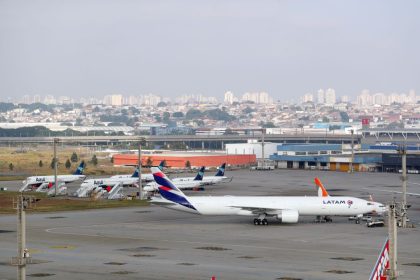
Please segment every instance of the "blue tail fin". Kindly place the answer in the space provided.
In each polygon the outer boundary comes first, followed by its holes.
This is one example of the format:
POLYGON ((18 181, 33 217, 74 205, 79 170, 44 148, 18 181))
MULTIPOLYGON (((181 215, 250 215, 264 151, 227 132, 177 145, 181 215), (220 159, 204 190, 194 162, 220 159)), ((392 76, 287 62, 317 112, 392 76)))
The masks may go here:
POLYGON ((203 179, 205 168, 205 166, 202 166, 199 170, 199 171, 194 179, 194 181, 202 181, 203 179))
POLYGON ((79 165, 75 172, 74 171, 73 175, 82 175, 85 167, 85 163, 83 160, 79 165))
POLYGON ((214 175, 217 176, 224 176, 226 163, 223 163, 219 168, 216 174, 214 175))
POLYGON ((140 177, 139 176, 139 168, 137 165, 136 168, 134 172, 131 177, 136 178, 140 177))
POLYGON ((156 167, 151 167, 151 171, 154 177, 155 182, 157 183, 159 192, 163 198, 188 208, 196 210, 196 209, 187 199, 187 198, 184 193, 175 186, 170 180, 160 169, 156 167))
POLYGON ((159 165, 158 167, 162 172, 163 170, 163 169, 165 166, 165 160, 162 160, 159 165))

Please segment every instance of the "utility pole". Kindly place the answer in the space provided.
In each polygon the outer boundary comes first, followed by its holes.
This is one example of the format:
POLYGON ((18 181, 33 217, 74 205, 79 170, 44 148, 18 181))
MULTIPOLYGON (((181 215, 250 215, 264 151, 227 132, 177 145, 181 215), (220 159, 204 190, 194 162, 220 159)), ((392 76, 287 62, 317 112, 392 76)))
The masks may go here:
POLYGON ((142 200, 144 199, 143 194, 143 190, 141 176, 142 172, 141 169, 142 165, 141 160, 141 141, 139 141, 138 148, 138 167, 139 173, 138 183, 139 189, 139 199, 142 200))
POLYGON ((397 223, 396 210, 397 206, 395 202, 393 202, 389 205, 388 214, 388 224, 389 246, 389 269, 387 275, 389 276, 389 280, 393 280, 397 279, 398 275, 397 266, 397 223))
POLYGON ((12 258, 12 264, 17 265, 17 280, 26 280, 26 264, 31 262, 31 258, 29 257, 29 253, 26 247, 26 209, 31 208, 33 202, 35 202, 35 198, 32 196, 25 196, 21 193, 17 198, 13 200, 13 205, 14 209, 17 209, 17 218, 18 222, 17 229, 17 257, 12 258))
POLYGON ((265 169, 265 152, 264 147, 265 149, 264 145, 265 147, 265 128, 263 128, 262 131, 262 168, 265 169))
POLYGON ((353 163, 354 161, 354 131, 355 130, 351 129, 351 159, 350 164, 349 173, 353 173, 354 171, 353 163))
POLYGON ((402 158, 402 174, 401 178, 402 182, 402 196, 401 215, 401 227, 406 228, 407 226, 407 199, 406 195, 407 187, 407 169, 406 164, 407 150, 405 145, 398 147, 398 153, 401 154, 402 158))
POLYGON ((57 196, 57 163, 57 145, 59 141, 59 139, 58 138, 54 138, 53 142, 54 150, 54 155, 53 159, 54 165, 54 196, 57 196))

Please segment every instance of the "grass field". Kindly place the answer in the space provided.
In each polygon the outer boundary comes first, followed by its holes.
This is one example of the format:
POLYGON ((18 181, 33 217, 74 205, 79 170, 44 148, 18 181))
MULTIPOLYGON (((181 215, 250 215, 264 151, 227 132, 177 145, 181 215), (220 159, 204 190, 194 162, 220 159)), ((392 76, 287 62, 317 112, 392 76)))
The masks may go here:
MULTIPOLYGON (((48 212, 69 211, 78 210, 99 209, 104 208, 127 207, 136 207, 149 205, 148 201, 132 200, 97 200, 95 201, 87 199, 77 199, 62 197, 49 197, 42 193, 28 193, 27 196, 33 196, 38 199, 40 199, 29 212, 48 212)), ((16 213, 16 209, 13 209, 13 199, 16 199, 20 193, 18 192, 0 192, 0 214, 9 214, 16 213)))
MULTIPOLYGON (((0 180, 22 180, 28 176, 39 175, 53 175, 53 170, 51 164, 53 157, 53 148, 46 145, 27 145, 23 147, 2 147, 0 150, 0 180), (11 163, 14 169, 9 168, 11 163), (39 165, 40 161, 42 161, 42 166, 39 165)), ((127 173, 133 172, 133 167, 114 167, 108 154, 89 148, 78 146, 59 146, 57 149, 58 165, 58 174, 72 174, 82 159, 87 165, 84 173, 87 175, 103 175, 127 173), (67 169, 64 164, 69 159, 74 151, 79 158, 78 162, 71 162, 71 167, 67 169), (95 153, 99 163, 96 166, 91 163, 91 159, 95 153)))

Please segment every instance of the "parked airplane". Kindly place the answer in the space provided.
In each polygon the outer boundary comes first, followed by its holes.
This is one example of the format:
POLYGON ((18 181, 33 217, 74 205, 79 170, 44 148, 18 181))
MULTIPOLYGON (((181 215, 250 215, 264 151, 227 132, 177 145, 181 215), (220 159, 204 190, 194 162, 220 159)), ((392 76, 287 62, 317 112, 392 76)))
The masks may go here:
POLYGON ((104 185, 113 184, 121 182, 124 186, 133 185, 137 184, 139 179, 139 170, 137 167, 134 172, 130 177, 115 178, 105 178, 87 179, 82 182, 81 187, 94 186, 104 185))
MULTIPOLYGON (((55 177, 53 176, 32 176, 27 178, 23 181, 23 185, 20 189, 20 192, 35 190, 43 184, 55 183, 55 177)), ((68 183, 83 179, 87 176, 83 175, 83 171, 85 166, 85 162, 83 161, 82 161, 76 170, 72 175, 57 175, 57 181, 63 182, 64 183, 68 183)))
MULTIPOLYGON (((204 176, 202 179, 201 185, 209 185, 216 184, 221 182, 226 181, 230 178, 224 176, 225 171, 226 163, 223 163, 218 169, 218 170, 214 176, 204 176)), ((178 183, 180 181, 184 181, 182 182, 189 181, 194 181, 196 177, 185 177, 183 178, 176 178, 172 179, 172 182, 176 184, 179 188, 178 183)))
MULTIPOLYGON (((200 188, 203 184, 203 179, 205 168, 206 167, 202 166, 195 177, 181 177, 172 179, 172 182, 176 184, 179 189, 188 190, 202 189, 200 188), (192 178, 192 180, 189 179, 192 178)), ((144 192, 153 192, 158 191, 158 184, 155 182, 149 182, 143 189, 144 192)))
POLYGON ((374 212, 381 214, 387 210, 383 204, 352 197, 331 197, 317 178, 315 182, 320 189, 319 193, 322 196, 308 197, 302 197, 292 196, 288 197, 272 196, 229 196, 211 197, 200 196, 188 197, 176 186, 167 177, 162 171, 157 168, 152 168, 152 172, 155 180, 159 186, 158 188, 162 198, 153 198, 151 202, 168 208, 204 215, 233 215, 254 216, 254 225, 268 225, 267 217, 274 217, 280 220, 284 223, 297 223, 300 216, 344 216, 361 215, 374 212))
MULTIPOLYGON (((141 177, 142 181, 146 182, 150 182, 154 181, 153 174, 149 173, 143 174, 142 172, 141 177)), ((133 177, 133 174, 122 174, 120 175, 116 175, 109 177, 113 179, 115 178, 116 179, 128 178, 133 177)), ((158 167, 159 169, 163 170, 163 169, 165 166, 165 161, 161 161, 158 167)), ((138 167, 137 170, 137 176, 135 177, 138 177, 138 167)))
MULTIPOLYGON (((123 186, 134 186, 138 184, 139 175, 139 171, 138 166, 132 175, 128 177, 124 175, 119 175, 108 178, 104 178, 90 179, 84 180, 79 188, 74 194, 78 197, 88 197, 92 191, 100 186, 114 186, 120 184, 123 186)), ((147 181, 150 175, 153 179, 153 174, 142 174, 142 182, 143 180, 147 181)), ((163 169, 164 161, 162 161, 159 166, 158 165, 159 170, 163 169)))

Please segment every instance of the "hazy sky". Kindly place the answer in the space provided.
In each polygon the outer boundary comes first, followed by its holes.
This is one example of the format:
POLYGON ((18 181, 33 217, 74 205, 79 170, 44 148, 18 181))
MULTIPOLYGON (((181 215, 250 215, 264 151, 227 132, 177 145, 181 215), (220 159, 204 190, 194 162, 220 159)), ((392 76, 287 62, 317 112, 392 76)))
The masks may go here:
POLYGON ((239 96, 246 91, 267 91, 277 99, 284 100, 294 98, 321 88, 334 87, 338 95, 356 96, 364 88, 386 92, 405 92, 415 88, 420 95, 420 1, 312 1, 244 1, 152 0, 148 1, 130 0, 45 0, 0 0, 0 99, 4 100, 11 96, 15 98, 28 94, 82 96, 101 96, 114 93, 129 95, 152 93, 168 96, 198 93, 220 97, 229 89, 239 96))

